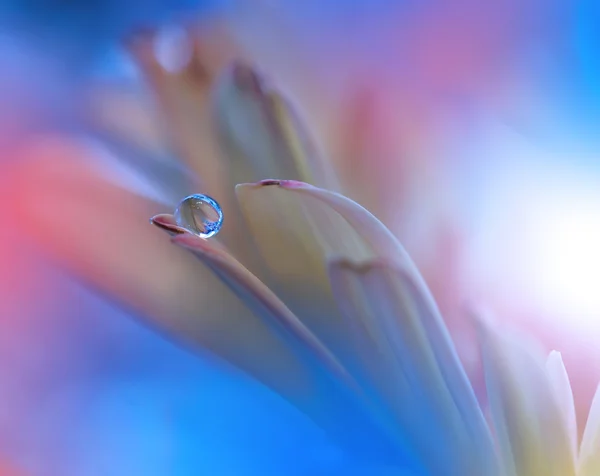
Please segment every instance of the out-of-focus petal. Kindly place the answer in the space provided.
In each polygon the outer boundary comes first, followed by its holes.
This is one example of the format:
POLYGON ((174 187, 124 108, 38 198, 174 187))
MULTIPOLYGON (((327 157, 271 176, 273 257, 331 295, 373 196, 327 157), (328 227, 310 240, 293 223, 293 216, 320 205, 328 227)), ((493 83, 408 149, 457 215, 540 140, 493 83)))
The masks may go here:
MULTIPOLYGON (((173 149, 179 157, 194 173, 190 174, 194 185, 203 192, 216 198, 227 216, 227 223, 219 237, 235 256, 252 265, 254 271, 258 273, 260 266, 256 259, 256 251, 249 239, 234 196, 234 186, 240 181, 255 180, 270 177, 270 171, 254 167, 250 160, 236 161, 233 157, 223 156, 216 138, 211 92, 226 89, 230 92, 236 89, 218 85, 230 84, 228 73, 218 74, 232 58, 243 56, 241 49, 233 41, 227 26, 222 21, 187 27, 187 35, 183 38, 193 46, 189 63, 179 71, 170 71, 164 68, 157 57, 154 47, 160 32, 152 30, 140 32, 131 38, 129 47, 150 83, 157 98, 165 120, 164 126, 173 149)), ((233 108, 239 116, 238 123, 248 120, 246 127, 251 127, 255 119, 247 115, 243 106, 233 108)), ((254 137, 255 142, 268 141, 270 137, 254 137)), ((223 101, 217 101, 216 111, 221 109, 218 103, 223 101)))
POLYGON ((381 260, 358 265, 345 260, 333 262, 330 267, 333 290, 349 328, 353 330, 353 343, 358 360, 359 373, 375 401, 382 410, 382 418, 395 428, 399 438, 409 442, 423 466, 433 474, 491 475, 499 473, 490 433, 441 320, 436 316, 407 273, 381 260))
POLYGON ((479 321, 483 361, 489 400, 495 429, 503 459, 506 474, 513 474, 517 476, 575 476, 574 462, 568 430, 557 399, 544 367, 544 359, 536 355, 523 343, 492 328, 490 323, 479 321))
POLYGON ((330 256, 351 258, 357 262, 379 257, 388 259, 409 271, 421 288, 422 293, 431 301, 430 294, 417 270, 405 251, 388 229, 364 208, 349 199, 338 194, 295 181, 266 180, 257 184, 241 184, 236 189, 240 206, 270 275, 266 277, 267 283, 306 324, 317 335, 343 359, 351 357, 351 349, 347 348, 347 330, 340 317, 332 297, 325 263, 330 256))
POLYGON ((299 180, 330 188, 336 188, 334 176, 327 163, 320 155, 308 127, 301 119, 295 107, 253 67, 244 63, 236 62, 226 70, 217 83, 214 108, 216 127, 222 150, 228 160, 233 183, 252 182, 269 178, 299 180))
MULTIPOLYGON (((362 451, 375 443, 359 436, 355 432, 368 430, 372 437, 378 440, 375 446, 388 445, 387 438, 372 425, 363 392, 352 377, 333 355, 285 305, 275 294, 230 254, 212 246, 208 240, 186 233, 173 237, 173 242, 190 250, 222 279, 239 298, 243 300, 254 313, 272 332, 273 339, 281 338, 290 352, 277 360, 263 361, 263 381, 294 403, 345 445, 354 445, 361 440, 362 451), (268 378, 276 374, 278 379, 268 378)), ((265 351, 257 347, 256 352, 265 351)), ((263 341, 262 346, 270 343, 263 341)))
POLYGON ((255 250, 248 247, 248 240, 242 238, 245 234, 236 204, 227 161, 221 159, 214 133, 213 121, 211 113, 211 91, 219 71, 235 56, 241 55, 238 46, 234 44, 227 26, 220 19, 213 22, 194 26, 188 25, 182 41, 187 41, 192 49, 189 61, 180 71, 169 71, 161 63, 156 55, 155 44, 160 34, 157 30, 141 31, 131 37, 128 46, 148 81, 157 99, 167 138, 175 154, 193 173, 189 174, 196 187, 204 193, 216 198, 229 218, 227 227, 223 229, 220 238, 237 256, 243 256, 251 260, 255 250))
POLYGON ((320 364, 324 365, 337 378, 349 386, 353 386, 352 378, 339 363, 335 357, 306 327, 267 286, 263 283, 230 254, 223 250, 213 246, 208 240, 186 233, 173 238, 174 243, 189 249, 214 271, 247 305, 255 313, 263 317, 265 321, 288 337, 289 344, 301 348, 305 357, 314 355, 318 356, 320 364))
POLYGON ((151 324, 168 332, 182 342, 211 351, 258 378, 270 382, 276 378, 285 379, 298 372, 288 349, 220 281, 213 272, 190 258, 189 253, 173 245, 150 225, 147 218, 161 207, 106 181, 103 171, 91 165, 87 148, 65 140, 55 138, 42 140, 35 149, 28 151, 25 160, 14 172, 15 214, 21 221, 14 225, 21 227, 23 235, 35 241, 43 251, 62 266, 88 282, 92 286, 140 314, 151 324), (278 368, 268 366, 269 362, 278 362, 278 368), (275 377, 270 371, 282 372, 275 377))
POLYGON ((546 371, 564 419, 571 445, 573 458, 577 460, 578 450, 578 440, 576 414, 573 394, 568 374, 565 367, 561 354, 556 351, 552 351, 549 355, 546 361, 546 371))
POLYGON ((127 45, 154 91, 164 116, 164 126, 175 150, 183 161, 201 177, 204 189, 211 186, 218 173, 216 148, 210 124, 210 91, 216 74, 238 51, 224 25, 217 22, 210 26, 206 24, 196 27, 186 26, 186 33, 182 39, 192 51, 189 60, 180 71, 168 71, 157 58, 155 46, 160 34, 159 30, 149 30, 141 31, 131 37, 127 45))
POLYGON ((364 252, 393 261, 413 276, 416 280, 424 285, 422 278, 411 258, 393 234, 374 215, 352 200, 340 194, 304 183, 289 181, 281 181, 280 186, 287 191, 292 193, 297 199, 307 207, 319 203, 317 207, 326 210, 331 214, 339 215, 357 234, 362 247, 365 248, 364 252))
POLYGON ((236 188, 239 204, 256 246, 266 268, 265 282, 316 335, 343 360, 350 357, 352 350, 347 347, 348 331, 340 317, 331 293, 326 267, 326 256, 331 253, 360 260, 374 257, 372 252, 366 248, 351 226, 340 217, 313 201, 311 210, 307 207, 292 193, 282 186, 280 181, 265 181, 258 184, 243 184, 236 188))
POLYGON ((590 409, 581 444, 580 448, 578 476, 597 476, 600 472, 600 385, 596 391, 590 409))

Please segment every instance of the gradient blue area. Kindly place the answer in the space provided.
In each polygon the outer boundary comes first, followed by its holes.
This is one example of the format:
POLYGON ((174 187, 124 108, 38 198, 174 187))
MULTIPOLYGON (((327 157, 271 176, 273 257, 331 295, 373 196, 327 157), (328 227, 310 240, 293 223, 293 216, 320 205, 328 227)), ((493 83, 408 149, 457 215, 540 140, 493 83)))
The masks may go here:
POLYGON ((598 53, 600 48, 600 3, 596 0, 580 0, 576 2, 575 11, 575 31, 573 37, 574 46, 579 62, 582 82, 585 88, 586 96, 589 101, 589 106, 594 112, 596 117, 600 116, 600 57, 598 53))
POLYGON ((48 0, 8 0, 0 5, 1 19, 0 24, 27 33, 32 37, 51 45, 59 46, 65 56, 85 62, 109 43, 117 40, 133 28, 163 21, 173 15, 210 8, 219 3, 213 0, 135 0, 124 2, 117 0, 84 0, 70 1, 48 0))
MULTIPOLYGON (((64 365, 64 372, 53 372, 61 365, 56 361, 48 370, 49 382, 30 410, 29 421, 14 438, 22 443, 12 448, 20 463, 34 475, 59 474, 63 476, 145 476, 217 474, 221 475, 334 474, 346 465, 341 452, 313 423, 282 399, 261 385, 206 354, 194 354, 179 347, 73 283, 78 289, 71 307, 78 310, 62 318, 62 324, 69 329, 71 342, 48 336, 46 353, 57 355, 63 352, 63 360, 76 365, 64 365)), ((45 364, 43 357, 35 365, 41 367, 45 364)))

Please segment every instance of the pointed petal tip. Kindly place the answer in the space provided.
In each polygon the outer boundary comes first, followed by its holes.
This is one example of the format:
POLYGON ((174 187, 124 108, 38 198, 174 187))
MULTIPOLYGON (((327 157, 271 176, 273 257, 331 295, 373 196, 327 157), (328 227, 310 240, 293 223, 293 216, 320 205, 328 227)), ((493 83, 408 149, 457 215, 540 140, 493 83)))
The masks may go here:
POLYGON ((264 77, 255 66, 244 60, 236 59, 229 66, 226 71, 226 74, 230 75, 234 85, 242 91, 257 95, 264 95, 268 90, 267 84, 264 77))
POLYGON ((548 360, 553 359, 561 359, 562 361, 562 353, 559 351, 555 350, 551 350, 548 355, 548 360))
POLYGON ((189 232, 187 230, 177 225, 174 216, 171 214, 159 214, 150 218, 150 223, 156 226, 161 229, 173 234, 186 234, 189 232))
POLYGON ((269 186, 277 186, 281 188, 290 189, 302 189, 315 188, 307 183, 293 180, 273 179, 265 179, 257 182, 247 183, 241 183, 235 186, 236 190, 247 189, 252 189, 261 188, 269 186))

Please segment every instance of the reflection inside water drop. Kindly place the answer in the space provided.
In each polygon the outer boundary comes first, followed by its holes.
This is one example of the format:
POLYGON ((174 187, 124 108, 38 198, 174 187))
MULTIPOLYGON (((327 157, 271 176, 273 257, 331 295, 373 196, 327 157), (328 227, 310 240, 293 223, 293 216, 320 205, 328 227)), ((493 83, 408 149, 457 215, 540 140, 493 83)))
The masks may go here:
POLYGON ((186 229, 192 233, 202 238, 209 238, 218 233, 222 226, 223 220, 223 214, 220 206, 215 200, 208 196, 201 194, 194 194, 183 199, 176 208, 174 215, 177 225, 186 229))

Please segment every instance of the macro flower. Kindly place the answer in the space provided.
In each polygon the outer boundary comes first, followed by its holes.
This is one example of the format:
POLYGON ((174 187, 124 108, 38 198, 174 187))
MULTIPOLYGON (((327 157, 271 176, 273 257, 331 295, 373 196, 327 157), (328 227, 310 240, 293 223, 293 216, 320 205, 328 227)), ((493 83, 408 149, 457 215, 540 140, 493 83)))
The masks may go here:
POLYGON ((392 233, 367 210, 338 192, 347 193, 312 140, 312 134, 290 101, 246 62, 233 62, 213 82, 204 65, 193 62, 175 75, 160 68, 143 37, 132 46, 157 92, 166 117, 168 137, 186 166, 192 188, 218 198, 225 214, 224 226, 217 237, 205 239, 192 235, 169 214, 156 215, 163 207, 110 181, 104 168, 81 163, 87 149, 76 142, 50 138, 37 144, 38 152, 50 150, 61 164, 36 162, 26 176, 51 178, 51 192, 38 202, 31 184, 21 183, 22 197, 30 201, 27 216, 34 228, 43 228, 45 250, 71 270, 188 347, 206 349, 273 389, 311 418, 364 467, 364 474, 440 475, 589 476, 597 473, 600 398, 596 398, 580 449, 577 440, 571 390, 559 353, 552 353, 546 363, 527 346, 480 320, 478 324, 490 407, 478 401, 441 316, 420 273, 392 233), (150 229, 145 219, 154 214, 153 223, 172 234, 173 245, 150 229), (201 261, 190 260, 189 251, 201 261))
MULTIPOLYGON (((268 263, 276 241, 283 247, 291 243, 287 257, 310 249, 316 256, 324 251, 318 247, 325 243, 343 256, 320 261, 323 269, 310 268, 307 281, 324 271, 329 275, 330 289, 339 313, 327 315, 327 322, 314 322, 314 314, 294 313, 268 287, 219 244, 196 236, 177 224, 172 215, 157 215, 152 222, 173 234, 172 242, 191 251, 244 301, 265 326, 287 344, 285 351, 263 338, 260 355, 253 351, 243 362, 254 361, 261 372, 254 375, 289 399, 345 443, 352 430, 348 414, 339 414, 332 409, 350 408, 345 399, 353 401, 352 410, 363 412, 383 441, 395 452, 385 463, 395 465, 398 472, 389 474, 557 476, 598 474, 599 392, 595 398, 581 446, 578 451, 574 404, 570 386, 560 354, 553 351, 545 362, 522 343, 483 322, 479 323, 487 386, 492 418, 488 424, 468 382, 443 322, 428 291, 410 259, 390 232, 363 208, 341 195, 294 181, 267 180, 257 184, 241 184, 236 189, 240 204, 246 212, 248 226, 263 236, 276 235, 261 252, 268 263), (289 228, 285 221, 290 202, 303 208, 301 214, 294 214, 289 228), (324 388, 315 372, 322 371, 337 385, 324 388), (291 360, 301 364, 295 371, 282 365, 291 360), (343 250, 346 242, 354 244, 350 251, 343 250), (261 206, 252 213, 254 203, 261 206), (338 395, 340 384, 345 391, 338 395)), ((267 283, 280 290, 280 276, 267 283)), ((293 274, 298 283, 303 281, 299 274, 293 274)))
POLYGON ((259 182, 238 184, 227 202, 233 224, 225 240, 229 246, 193 235, 168 214, 154 216, 153 223, 174 235, 172 242, 194 253, 253 313, 235 325, 254 326, 240 332, 243 345, 217 347, 214 351, 285 396, 344 445, 357 453, 365 452, 369 463, 400 474, 465 475, 592 475, 597 471, 596 454, 598 425, 593 412, 578 452, 574 405, 568 378, 559 353, 553 352, 544 363, 532 350, 481 321, 479 325, 491 417, 488 423, 459 360, 444 323, 419 272, 397 240, 373 215, 345 196, 295 180, 300 179, 337 188, 292 107, 250 67, 236 62, 218 85, 216 127, 221 145, 233 173, 258 162, 274 177, 259 182))

